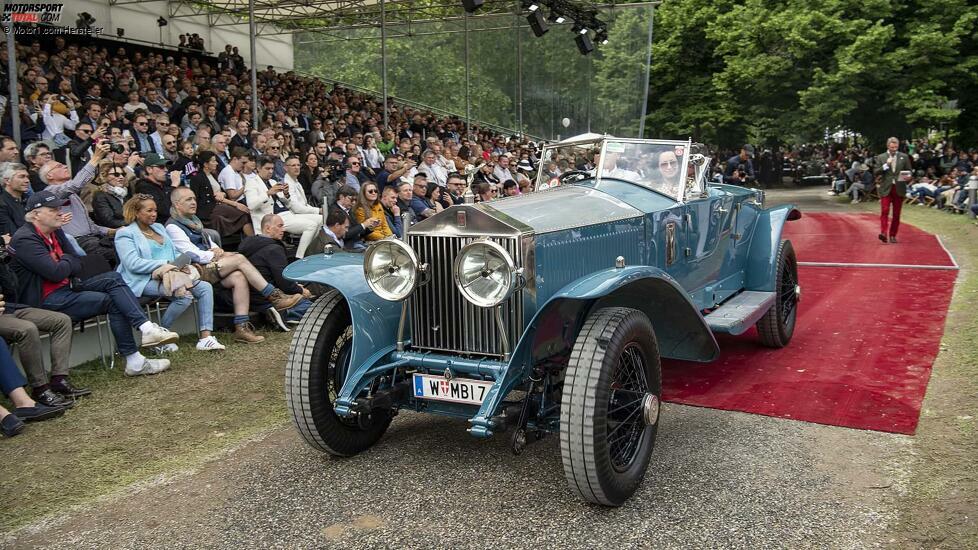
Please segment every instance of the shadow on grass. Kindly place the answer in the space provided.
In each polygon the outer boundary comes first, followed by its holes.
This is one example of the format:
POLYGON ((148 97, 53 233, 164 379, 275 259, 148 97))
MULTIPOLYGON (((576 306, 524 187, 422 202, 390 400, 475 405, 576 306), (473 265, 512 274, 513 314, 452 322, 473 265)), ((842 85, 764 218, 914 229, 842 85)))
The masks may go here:
POLYGON ((183 338, 179 352, 169 355, 173 366, 161 375, 126 378, 117 358, 116 369, 105 369, 96 360, 72 369, 72 378, 78 385, 90 387, 94 395, 77 401, 76 406, 59 419, 30 425, 20 437, 0 441, 0 504, 0 532, 6 532, 34 520, 121 489, 133 483, 197 466, 209 456, 255 434, 285 423, 286 411, 283 395, 283 374, 290 334, 265 332, 266 341, 255 345, 233 343, 230 334, 215 334, 228 349, 222 352, 199 352, 194 349, 196 337, 183 338))

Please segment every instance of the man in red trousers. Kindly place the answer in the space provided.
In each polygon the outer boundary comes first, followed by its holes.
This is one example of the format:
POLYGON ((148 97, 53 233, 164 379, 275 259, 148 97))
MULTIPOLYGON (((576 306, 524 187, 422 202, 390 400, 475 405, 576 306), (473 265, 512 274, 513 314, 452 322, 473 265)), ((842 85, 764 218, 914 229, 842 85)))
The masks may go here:
POLYGON ((888 234, 890 243, 897 243, 896 237, 899 227, 901 210, 912 168, 910 159, 907 154, 898 151, 899 141, 896 137, 890 137, 887 142, 887 152, 877 156, 875 160, 874 174, 881 177, 879 188, 879 194, 881 198, 881 228, 878 237, 881 242, 886 243, 888 234), (893 213, 892 222, 889 216, 891 205, 893 213))

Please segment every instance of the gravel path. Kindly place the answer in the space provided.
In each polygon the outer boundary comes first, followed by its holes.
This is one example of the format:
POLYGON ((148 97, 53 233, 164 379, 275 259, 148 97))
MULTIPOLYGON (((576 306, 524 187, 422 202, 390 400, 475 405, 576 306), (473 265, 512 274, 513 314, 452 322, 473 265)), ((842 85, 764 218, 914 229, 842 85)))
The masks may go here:
POLYGON ((503 440, 479 441, 465 434, 463 422, 415 414, 402 414, 376 448, 352 459, 332 459, 306 447, 288 426, 186 477, 158 484, 76 515, 60 525, 47 526, 6 541, 10 547, 147 548, 206 547, 297 548, 467 548, 556 547, 779 548, 873 546, 892 516, 879 499, 880 488, 895 482, 872 470, 880 455, 901 445, 899 436, 820 426, 751 415, 667 404, 649 475, 639 492, 621 509, 606 509, 576 501, 566 489, 555 436, 532 445, 520 457, 511 456, 503 440))
MULTIPOLYGON (((909 438, 729 412, 666 404, 648 477, 638 493, 621 509, 607 509, 578 502, 566 489, 555 435, 533 444, 519 457, 510 455, 505 437, 481 442, 469 436, 462 421, 409 413, 400 415, 377 447, 352 459, 333 459, 308 448, 289 425, 212 462, 196 472, 156 483, 77 512, 55 523, 32 526, 1 542, 6 547, 140 548, 512 548, 624 548, 647 547, 684 548, 852 548, 884 545, 883 532, 895 518, 889 504, 905 485, 900 456, 905 456, 909 438)), ((826 191, 822 187, 790 194, 802 206, 819 206, 826 191)), ((771 203, 788 193, 771 192, 771 203)))

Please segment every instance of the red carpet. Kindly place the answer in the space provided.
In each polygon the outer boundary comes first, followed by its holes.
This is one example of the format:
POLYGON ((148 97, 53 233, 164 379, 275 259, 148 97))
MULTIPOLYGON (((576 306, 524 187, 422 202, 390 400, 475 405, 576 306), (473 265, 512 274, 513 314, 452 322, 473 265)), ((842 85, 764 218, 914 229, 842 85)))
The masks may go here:
POLYGON ((953 266, 953 262, 935 236, 909 225, 901 224, 898 234, 898 244, 894 246, 885 245, 877 239, 880 227, 878 214, 814 213, 803 215, 802 219, 786 224, 784 237, 791 240, 800 261, 805 262, 861 263, 886 264, 953 266))
MULTIPOLYGON (((878 267, 799 267, 799 276, 803 290, 795 334, 789 346, 779 351, 761 347, 753 330, 739 337, 718 336, 722 356, 711 364, 663 361, 664 399, 672 402, 856 428, 908 434, 914 434, 933 361, 937 355, 957 271, 878 267)), ((789 237, 795 246, 800 261, 918 265, 952 265, 952 261, 933 236, 907 225, 900 228, 901 243, 887 246, 874 239, 879 230, 867 225, 877 219, 861 215, 807 214, 801 220, 789 223, 789 237)))

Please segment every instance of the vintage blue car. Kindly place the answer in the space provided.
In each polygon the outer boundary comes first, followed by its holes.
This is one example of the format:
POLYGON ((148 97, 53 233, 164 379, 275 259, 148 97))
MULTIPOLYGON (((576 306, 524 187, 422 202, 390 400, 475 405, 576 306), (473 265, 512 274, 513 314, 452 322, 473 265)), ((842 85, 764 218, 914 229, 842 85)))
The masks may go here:
POLYGON ((720 354, 714 333, 741 334, 756 324, 762 345, 784 347, 793 335, 800 290, 793 246, 781 238, 784 222, 801 217, 790 204, 766 210, 762 191, 708 182, 710 160, 690 141, 616 139, 607 136, 556 143, 544 149, 535 192, 486 202, 453 206, 410 227, 403 240, 387 239, 373 243, 363 255, 339 252, 313 255, 291 264, 284 274, 298 282, 323 284, 329 289, 306 314, 295 333, 287 361, 285 392, 295 425, 309 445, 337 456, 353 456, 377 442, 401 409, 466 419, 471 435, 484 438, 507 432, 514 453, 547 433, 558 433, 565 475, 571 490, 586 501, 618 507, 634 493, 644 476, 654 444, 660 412, 661 384, 660 357, 708 363, 720 354))

